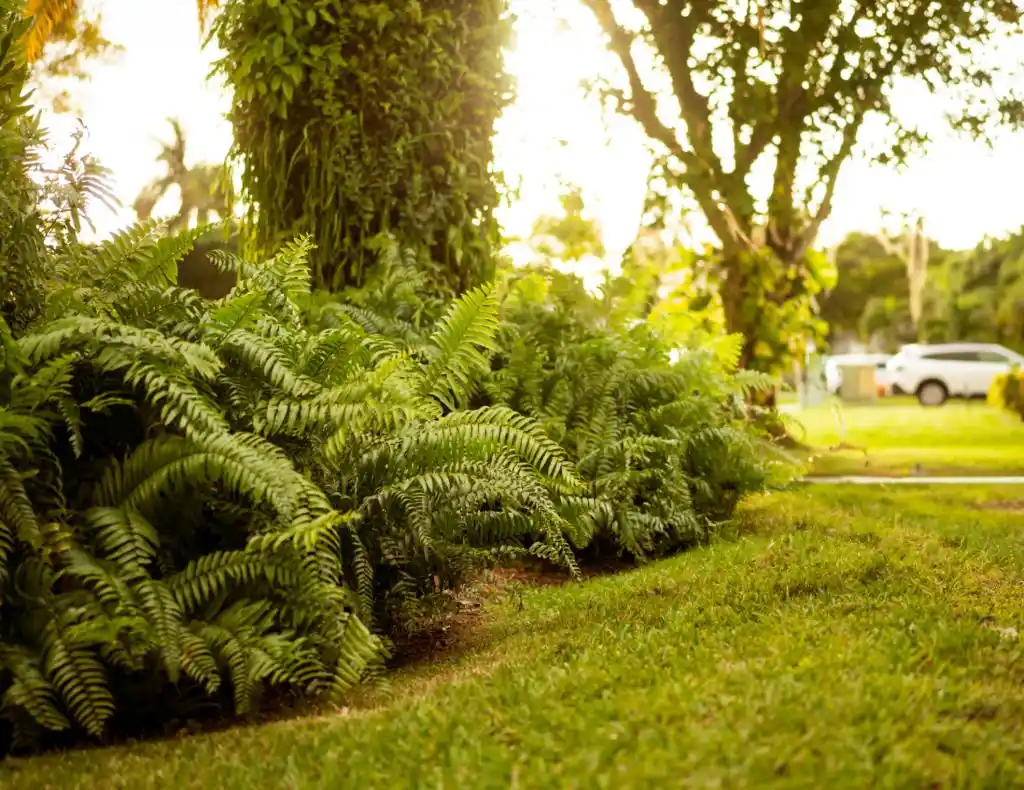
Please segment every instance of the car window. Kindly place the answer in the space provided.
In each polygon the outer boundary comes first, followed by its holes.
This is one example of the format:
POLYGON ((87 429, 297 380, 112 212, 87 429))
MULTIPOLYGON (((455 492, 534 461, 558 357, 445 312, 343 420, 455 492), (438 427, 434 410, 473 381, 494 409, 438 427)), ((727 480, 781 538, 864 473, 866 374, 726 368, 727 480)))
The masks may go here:
POLYGON ((935 361, 981 362, 979 351, 952 351, 950 352, 934 352, 922 355, 923 359, 935 361))
POLYGON ((995 363, 1008 364, 1012 361, 1004 354, 996 351, 981 351, 979 354, 980 361, 984 362, 995 363))

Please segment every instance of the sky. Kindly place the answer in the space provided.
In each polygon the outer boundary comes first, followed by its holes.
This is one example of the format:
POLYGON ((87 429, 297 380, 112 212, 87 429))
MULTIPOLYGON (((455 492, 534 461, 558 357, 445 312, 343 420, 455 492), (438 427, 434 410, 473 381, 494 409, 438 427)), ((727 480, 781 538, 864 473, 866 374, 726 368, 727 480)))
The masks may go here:
MULTIPOLYGON (((499 123, 495 141, 497 164, 519 189, 519 199, 501 213, 507 235, 524 237, 539 214, 557 209, 560 181, 581 186, 589 214, 602 223, 608 255, 605 260, 613 267, 637 233, 650 159, 643 134, 631 120, 603 113, 596 100, 585 97, 580 82, 599 74, 614 73, 616 62, 605 50, 595 22, 576 0, 512 0, 518 19, 516 47, 508 54, 507 65, 517 80, 517 99, 499 123)), ((231 143, 231 127, 224 117, 229 100, 221 82, 207 79, 216 49, 202 49, 194 0, 90 0, 85 4, 102 12, 104 35, 125 47, 123 54, 93 67, 91 80, 73 90, 88 131, 84 147, 114 172, 115 190, 125 207, 115 214, 97 206, 91 215, 98 235, 104 236, 133 222, 130 204, 143 185, 162 172, 156 160, 161 141, 170 139, 169 116, 180 118, 187 132, 189 164, 221 161, 231 143)), ((1024 222, 1019 186, 1024 179, 1024 137, 1005 133, 992 149, 939 133, 926 156, 916 158, 902 173, 854 160, 848 163, 840 179, 833 215, 822 229, 821 244, 834 245, 848 232, 878 228, 882 210, 922 212, 928 233, 946 248, 970 248, 987 235, 996 236, 1018 229, 1024 222)), ((917 118, 940 118, 942 107, 924 93, 909 91, 902 99, 904 111, 917 118)), ((74 116, 47 118, 55 150, 60 151, 75 123, 74 116)), ((581 274, 593 274, 603 263, 592 260, 583 264, 581 274)), ((172 213, 175 201, 171 195, 155 211, 172 213)))

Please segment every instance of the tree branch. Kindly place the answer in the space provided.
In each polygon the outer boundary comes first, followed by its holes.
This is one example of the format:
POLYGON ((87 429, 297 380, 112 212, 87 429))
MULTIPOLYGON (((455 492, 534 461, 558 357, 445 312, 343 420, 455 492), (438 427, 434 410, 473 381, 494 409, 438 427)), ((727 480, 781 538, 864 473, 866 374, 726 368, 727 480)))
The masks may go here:
POLYGON ((685 125, 688 140, 693 150, 701 175, 721 201, 720 207, 728 223, 732 235, 747 245, 753 217, 753 204, 743 177, 737 179, 734 173, 726 172, 721 160, 715 151, 713 141, 712 115, 709 98, 698 91, 695 85, 690 60, 694 41, 701 26, 710 21, 715 0, 690 0, 684 17, 677 5, 664 4, 656 0, 634 0, 651 22, 652 32, 657 51, 661 54, 673 86, 680 117, 685 125))
MULTIPOLYGON (((710 147, 709 124, 705 123, 703 129, 696 125, 691 125, 687 117, 688 136, 695 151, 688 151, 680 142, 675 132, 663 124, 658 117, 656 99, 644 86, 631 50, 634 37, 616 22, 609 0, 584 0, 609 39, 610 48, 618 57, 625 69, 630 87, 633 117, 640 122, 648 136, 664 145, 686 168, 684 181, 691 189, 712 229, 719 238, 726 252, 737 252, 738 240, 716 196, 716 174, 713 163, 717 158, 708 160, 702 144, 698 147, 697 142, 706 138, 710 147)), ((696 93, 706 109, 708 101, 696 93)), ((701 113, 699 100, 696 112, 701 113)))
POLYGON ((793 3, 792 15, 799 20, 799 25, 791 25, 786 28, 781 41, 781 69, 776 91, 776 133, 778 137, 778 151, 769 206, 768 234, 771 245, 776 249, 790 251, 798 244, 798 220, 794 197, 795 183, 805 128, 811 111, 812 95, 807 84, 816 48, 826 37, 839 6, 839 0, 800 0, 793 3))
POLYGON ((753 165, 765 150, 774 137, 777 131, 777 126, 773 119, 766 118, 754 125, 750 141, 745 145, 738 144, 736 150, 736 160, 733 171, 733 176, 743 180, 749 173, 753 165))
POLYGON ((644 86, 631 51, 633 36, 619 26, 615 20, 608 0, 584 0, 585 4, 591 9, 608 38, 611 50, 617 55, 626 71, 630 87, 633 116, 640 122, 648 136, 660 142, 675 156, 684 162, 691 158, 691 154, 682 147, 674 132, 662 123, 657 115, 657 107, 655 99, 644 86))
POLYGON ((794 259, 801 259, 814 242, 823 222, 831 214, 833 201, 838 178, 843 164, 853 151, 864 116, 862 111, 844 128, 841 145, 836 154, 829 158, 820 172, 819 183, 825 182, 825 193, 815 214, 801 232, 794 254, 794 259))

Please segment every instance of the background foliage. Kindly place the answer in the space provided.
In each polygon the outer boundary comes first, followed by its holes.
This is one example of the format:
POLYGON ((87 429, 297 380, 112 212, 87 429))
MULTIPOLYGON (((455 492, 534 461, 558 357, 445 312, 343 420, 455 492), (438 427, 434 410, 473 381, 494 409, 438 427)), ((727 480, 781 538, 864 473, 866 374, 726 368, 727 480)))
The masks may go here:
POLYGON ((904 264, 886 252, 874 237, 863 234, 851 234, 837 250, 837 285, 822 299, 822 318, 828 321, 833 339, 849 333, 862 341, 873 341, 889 351, 907 342, 954 342, 959 341, 998 342, 1015 349, 1024 349, 1024 231, 999 239, 987 240, 972 250, 956 251, 946 250, 933 243, 919 332, 914 332, 907 301, 907 279, 904 264))
POLYGON ((753 392, 774 386, 771 378, 748 372, 733 374, 739 357, 742 339, 732 335, 729 347, 719 346, 717 355, 708 349, 686 348, 674 364, 670 360, 679 347, 666 342, 652 324, 623 316, 615 300, 588 295, 577 277, 541 270, 522 272, 513 278, 503 314, 502 343, 484 387, 488 398, 535 418, 576 464, 589 496, 579 501, 591 529, 590 550, 615 552, 642 558, 684 548, 707 538, 731 513, 742 496, 783 480, 789 467, 767 438, 748 422, 744 399, 753 392))
POLYGON ((992 405, 1006 410, 1019 416, 1024 420, 1024 373, 1019 368, 999 375, 994 379, 988 395, 988 400, 992 405))

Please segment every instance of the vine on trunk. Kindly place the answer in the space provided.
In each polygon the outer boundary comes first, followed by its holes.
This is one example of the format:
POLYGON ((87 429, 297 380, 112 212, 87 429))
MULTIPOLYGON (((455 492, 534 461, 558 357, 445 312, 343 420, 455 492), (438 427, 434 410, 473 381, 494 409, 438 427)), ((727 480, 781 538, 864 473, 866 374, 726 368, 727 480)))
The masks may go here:
POLYGON ((500 196, 492 166, 493 124, 511 97, 511 83, 504 71, 503 49, 512 31, 504 0, 364 0, 228 0, 213 25, 213 32, 226 54, 217 66, 234 92, 230 116, 235 132, 235 157, 242 170, 242 197, 250 207, 248 242, 262 252, 299 233, 310 233, 318 246, 311 260, 315 285, 333 290, 360 283, 376 258, 366 242, 383 232, 391 233, 402 246, 420 249, 424 263, 432 260, 435 280, 458 291, 489 278, 498 228, 492 214, 500 196))

